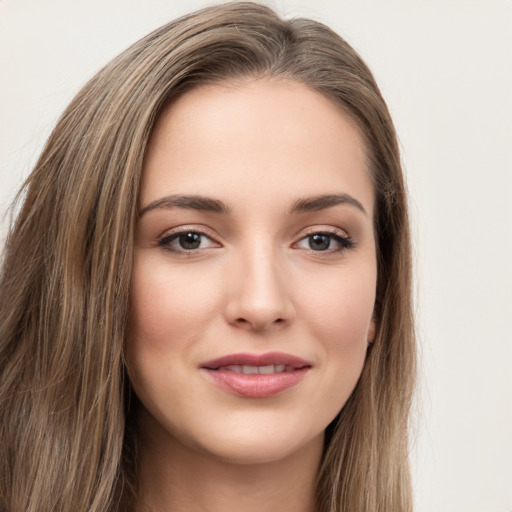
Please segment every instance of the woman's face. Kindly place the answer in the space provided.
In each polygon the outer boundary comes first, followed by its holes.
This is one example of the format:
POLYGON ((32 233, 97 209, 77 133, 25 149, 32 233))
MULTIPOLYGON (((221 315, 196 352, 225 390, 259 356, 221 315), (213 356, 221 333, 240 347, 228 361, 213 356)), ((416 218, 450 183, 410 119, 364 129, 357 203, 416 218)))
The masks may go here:
POLYGON ((205 86, 184 94, 162 114, 152 136, 146 157, 140 195, 140 218, 137 227, 127 351, 128 376, 143 406, 139 419, 145 436, 228 461, 257 462, 277 460, 322 440, 324 429, 344 406, 362 371, 367 347, 374 335, 373 315, 376 284, 376 251, 373 225, 374 191, 368 173, 363 140, 352 122, 329 99, 298 83, 258 80, 241 85, 205 86))

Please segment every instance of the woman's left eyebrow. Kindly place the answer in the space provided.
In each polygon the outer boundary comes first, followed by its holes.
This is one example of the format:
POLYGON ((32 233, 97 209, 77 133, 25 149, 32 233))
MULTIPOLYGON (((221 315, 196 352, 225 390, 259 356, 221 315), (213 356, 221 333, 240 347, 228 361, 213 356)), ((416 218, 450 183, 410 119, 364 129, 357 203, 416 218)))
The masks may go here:
POLYGON ((213 212, 215 213, 226 214, 230 211, 226 204, 219 200, 199 195, 184 195, 179 194, 162 197, 150 203, 139 212, 139 217, 152 210, 159 209, 182 208, 213 212))
POLYGON ((319 195, 311 197, 297 199, 293 204, 291 209, 291 213, 302 213, 316 211, 336 206, 336 205, 345 204, 350 205, 356 208, 366 215, 368 214, 360 201, 348 194, 344 193, 332 194, 319 195))

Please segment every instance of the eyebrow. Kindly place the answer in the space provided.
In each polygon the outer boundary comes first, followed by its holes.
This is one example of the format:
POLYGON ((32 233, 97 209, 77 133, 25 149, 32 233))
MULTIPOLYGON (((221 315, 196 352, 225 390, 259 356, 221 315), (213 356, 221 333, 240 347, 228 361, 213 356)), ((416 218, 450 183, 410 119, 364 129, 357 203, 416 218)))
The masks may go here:
POLYGON ((356 199, 348 194, 342 193, 340 194, 334 194, 320 195, 309 198, 302 198, 295 201, 291 209, 291 213, 302 213, 316 211, 336 206, 345 204, 353 206, 358 209, 366 215, 368 214, 362 204, 356 199))
POLYGON ((157 209, 168 209, 176 207, 178 208, 191 209, 216 213, 225 214, 229 213, 229 208, 223 202, 216 199, 206 197, 198 195, 172 195, 163 197, 152 202, 145 207, 139 212, 139 217, 150 211, 157 209))
MULTIPOLYGON (((150 211, 157 209, 184 208, 223 214, 230 214, 230 209, 226 204, 219 200, 199 195, 185 195, 177 194, 160 198, 152 202, 143 208, 139 213, 139 217, 150 211)), ((304 213, 316 211, 340 205, 347 204, 355 207, 366 215, 368 214, 362 204, 356 198, 344 193, 339 194, 329 194, 297 199, 293 204, 290 213, 304 213)))

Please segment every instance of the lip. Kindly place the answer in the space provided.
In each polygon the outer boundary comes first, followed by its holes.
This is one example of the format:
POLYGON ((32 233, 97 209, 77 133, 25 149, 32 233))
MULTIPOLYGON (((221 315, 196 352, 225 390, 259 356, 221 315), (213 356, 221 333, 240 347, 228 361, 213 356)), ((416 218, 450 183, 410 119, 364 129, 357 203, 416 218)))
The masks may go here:
POLYGON ((311 367, 313 364, 302 358, 290 354, 278 352, 270 352, 262 354, 238 353, 226 355, 200 364, 200 368, 212 369, 214 370, 224 366, 235 365, 265 366, 268 365, 282 365, 291 366, 296 369, 308 366, 311 367))
POLYGON ((313 366, 310 362, 302 358, 289 354, 277 352, 271 352, 263 354, 237 353, 224 356, 200 364, 200 371, 212 382, 224 390, 243 397, 260 398, 270 397, 283 392, 298 384, 306 375, 313 366), (287 371, 268 374, 245 374, 223 368, 238 365, 258 366, 283 365, 287 367, 287 371))

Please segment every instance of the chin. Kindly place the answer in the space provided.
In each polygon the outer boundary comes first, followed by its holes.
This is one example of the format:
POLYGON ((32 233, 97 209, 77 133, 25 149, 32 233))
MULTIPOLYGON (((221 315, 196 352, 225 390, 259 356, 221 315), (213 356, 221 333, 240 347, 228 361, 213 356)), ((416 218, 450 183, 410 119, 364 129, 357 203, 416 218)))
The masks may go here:
POLYGON ((189 430, 186 436, 176 434, 176 438, 198 453, 226 462, 246 465, 271 463, 291 457, 314 446, 316 450, 323 445, 324 433, 324 425, 329 423, 330 417, 320 424, 308 424, 307 418, 266 412, 261 411, 257 414, 232 414, 230 420, 221 422, 205 421, 204 426, 210 428, 193 431, 189 430))
POLYGON ((253 465, 273 463, 296 456, 302 451, 306 451, 311 447, 319 445, 323 446, 324 432, 319 433, 312 437, 290 439, 289 432, 256 434, 252 431, 251 433, 238 435, 235 433, 227 439, 208 440, 211 441, 197 447, 205 455, 226 463, 241 465, 253 465))

